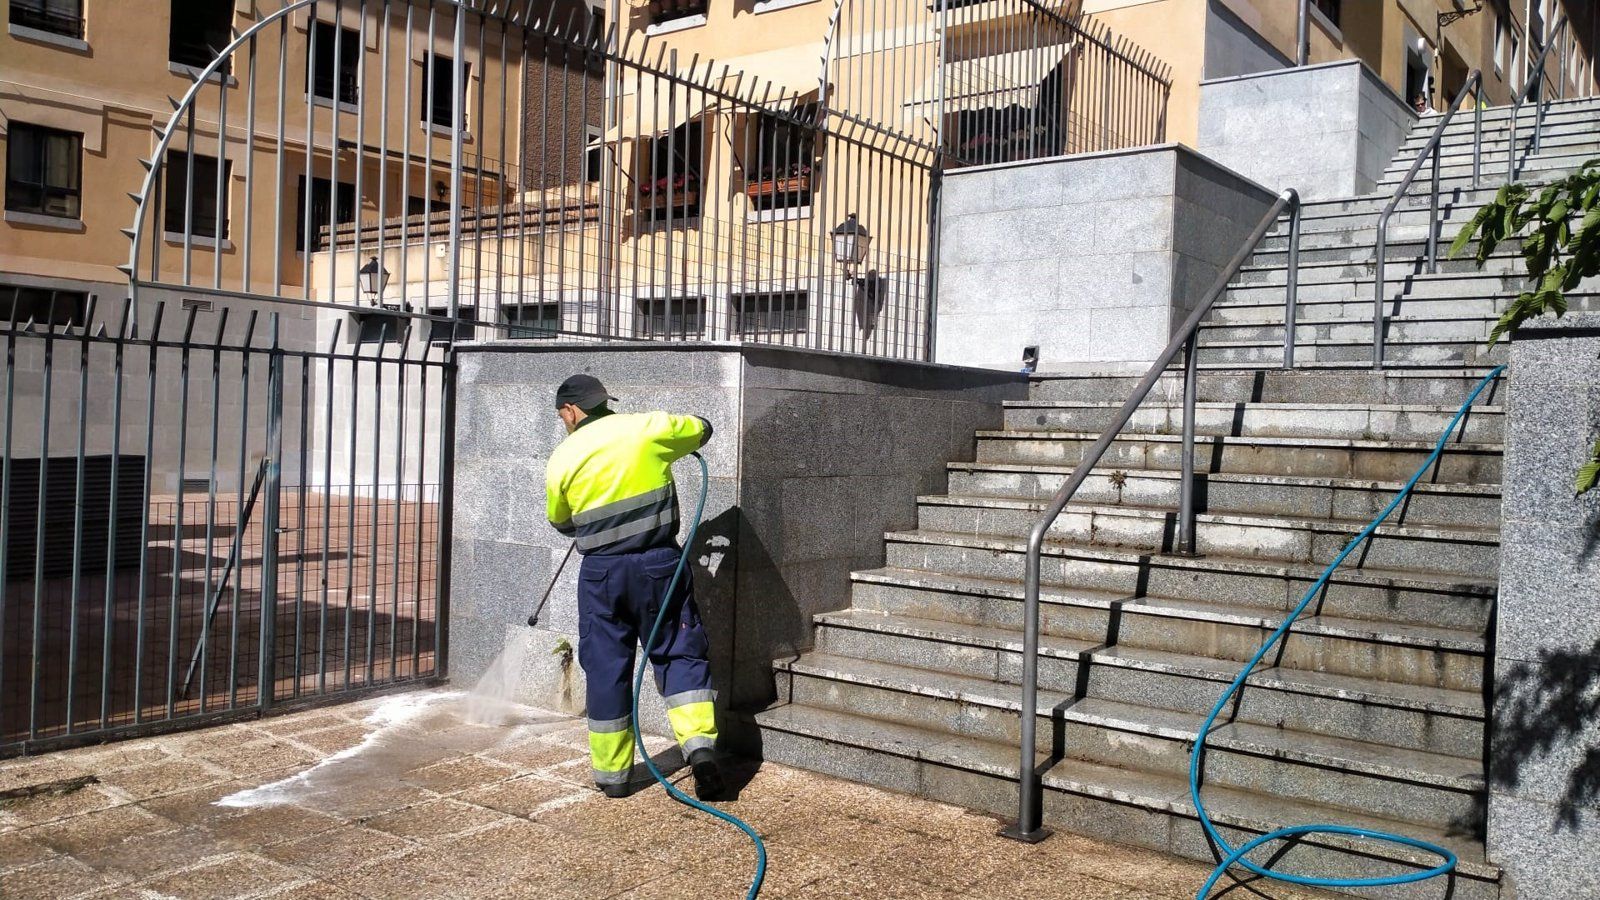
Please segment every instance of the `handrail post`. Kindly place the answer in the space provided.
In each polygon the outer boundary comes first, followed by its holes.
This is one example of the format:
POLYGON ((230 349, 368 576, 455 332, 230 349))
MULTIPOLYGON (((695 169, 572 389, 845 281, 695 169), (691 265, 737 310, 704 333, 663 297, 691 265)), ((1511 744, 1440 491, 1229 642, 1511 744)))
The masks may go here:
POLYGON ((1291 213, 1289 244, 1287 261, 1286 288, 1285 328, 1283 363, 1284 369, 1293 369, 1296 343, 1299 260, 1301 237, 1301 202, 1297 191, 1290 189, 1289 193, 1292 197, 1290 209, 1291 213))
MULTIPOLYGON (((1297 193, 1283 191, 1230 261, 1221 269, 1216 281, 1175 332, 1106 429, 1082 455, 1064 485, 1058 490, 1030 532, 1024 563, 1024 608, 1021 719, 1018 779, 1018 814, 1016 822, 1000 830, 999 835, 1035 844, 1049 836, 1050 831, 1042 826, 1041 788, 1037 764, 1037 692, 1040 574, 1043 543, 1048 531, 1148 395, 1183 350, 1187 347, 1186 427, 1192 445, 1193 436, 1197 333, 1200 323, 1291 202, 1297 202, 1297 193)), ((1185 502, 1193 519, 1193 494, 1185 502)), ((1188 468, 1192 476, 1192 448, 1188 468)))
POLYGON ((1025 562, 1024 597, 1024 627, 1020 743, 1018 810, 1016 823, 1001 830, 1000 835, 1028 843, 1038 843, 1050 836, 1051 831, 1041 825, 1042 810, 1036 748, 1039 621, 1038 614, 1042 544, 1052 518, 1045 518, 1036 523, 1030 534, 1025 562))
POLYGON ((1197 388, 1197 333, 1190 335, 1185 350, 1186 359, 1184 379, 1181 474, 1176 546, 1175 551, 1180 555, 1192 556, 1196 555, 1195 465, 1195 444, 1197 388))
POLYGON ((1473 171, 1472 187, 1475 191, 1480 187, 1481 177, 1481 164, 1483 123, 1482 80, 1481 71, 1476 75, 1476 96, 1474 102, 1474 120, 1473 171))
MULTIPOLYGON (((1439 216, 1440 176, 1442 149, 1442 141, 1434 146, 1431 171, 1430 210, 1427 239, 1427 254, 1428 270, 1430 274, 1437 274, 1437 238, 1439 230, 1439 216)), ((1381 267, 1385 261, 1381 256, 1378 261, 1381 267)))
POLYGON ((1376 257, 1374 276, 1374 324, 1373 347, 1373 369, 1382 370, 1384 362, 1384 349, 1385 337, 1384 333, 1386 278, 1386 234, 1387 224, 1393 203, 1381 214, 1376 231, 1375 249, 1376 257))

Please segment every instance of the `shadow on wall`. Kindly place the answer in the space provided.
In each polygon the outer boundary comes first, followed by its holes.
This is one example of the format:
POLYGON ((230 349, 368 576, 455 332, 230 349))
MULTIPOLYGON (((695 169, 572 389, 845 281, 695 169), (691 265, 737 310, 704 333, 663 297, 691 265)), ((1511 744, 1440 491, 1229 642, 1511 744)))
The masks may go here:
MULTIPOLYGON (((1488 774, 1490 787, 1511 790, 1520 785, 1525 764, 1577 741, 1600 715, 1600 640, 1585 650, 1543 651, 1537 661, 1520 662, 1497 674, 1494 695, 1495 735, 1488 774)), ((1557 811, 1557 827, 1575 831, 1600 803, 1600 746, 1590 746, 1569 774, 1557 811)))

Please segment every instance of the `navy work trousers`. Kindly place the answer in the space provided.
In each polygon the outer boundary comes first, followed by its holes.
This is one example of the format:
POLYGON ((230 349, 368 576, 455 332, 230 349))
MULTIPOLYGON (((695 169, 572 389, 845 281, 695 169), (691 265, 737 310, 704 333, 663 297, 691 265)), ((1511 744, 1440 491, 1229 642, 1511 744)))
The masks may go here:
POLYGON ((687 566, 672 597, 665 596, 681 553, 677 547, 665 546, 637 552, 583 557, 579 578, 579 662, 586 675, 588 716, 596 780, 601 784, 618 782, 632 763, 631 733, 624 750, 624 735, 631 727, 631 697, 636 651, 665 603, 668 613, 647 655, 654 668, 656 688, 665 699, 675 733, 686 754, 715 744, 716 732, 712 709, 713 696, 707 657, 708 642, 692 592, 691 577, 687 566))

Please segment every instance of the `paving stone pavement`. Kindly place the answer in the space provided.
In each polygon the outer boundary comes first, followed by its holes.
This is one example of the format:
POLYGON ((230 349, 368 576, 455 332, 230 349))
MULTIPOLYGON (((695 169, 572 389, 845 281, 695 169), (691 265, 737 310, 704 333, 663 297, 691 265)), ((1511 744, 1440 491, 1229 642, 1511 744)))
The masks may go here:
MULTIPOLYGON (((607 800, 591 788, 583 720, 525 707, 500 709, 477 723, 460 693, 436 690, 399 694, 260 720, 0 762, 0 792, 58 783, 64 789, 0 801, 0 896, 10 900, 81 897, 346 899, 359 898, 736 898, 744 896, 755 855, 743 834, 680 806, 652 783, 625 800, 607 800)), ((1027 897, 1096 900, 1192 897, 1208 870, 1198 863, 1066 834, 1032 847, 997 838, 993 817, 775 765, 731 763, 738 799, 720 805, 754 825, 769 846, 765 898, 887 898, 1027 897)), ((1260 883, 1234 887, 1224 896, 1293 899, 1326 896, 1260 883)), ((664 762, 678 757, 665 741, 651 747, 664 762)))

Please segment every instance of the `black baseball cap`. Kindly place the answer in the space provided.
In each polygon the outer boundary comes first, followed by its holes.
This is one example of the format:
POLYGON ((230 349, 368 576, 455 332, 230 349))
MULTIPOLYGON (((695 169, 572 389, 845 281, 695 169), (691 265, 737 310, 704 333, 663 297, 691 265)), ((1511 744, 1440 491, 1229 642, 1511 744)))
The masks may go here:
POLYGON ((556 393, 556 409, 571 403, 586 411, 602 405, 608 401, 616 401, 616 397, 610 395, 598 379, 588 374, 577 374, 566 379, 559 387, 556 393))

